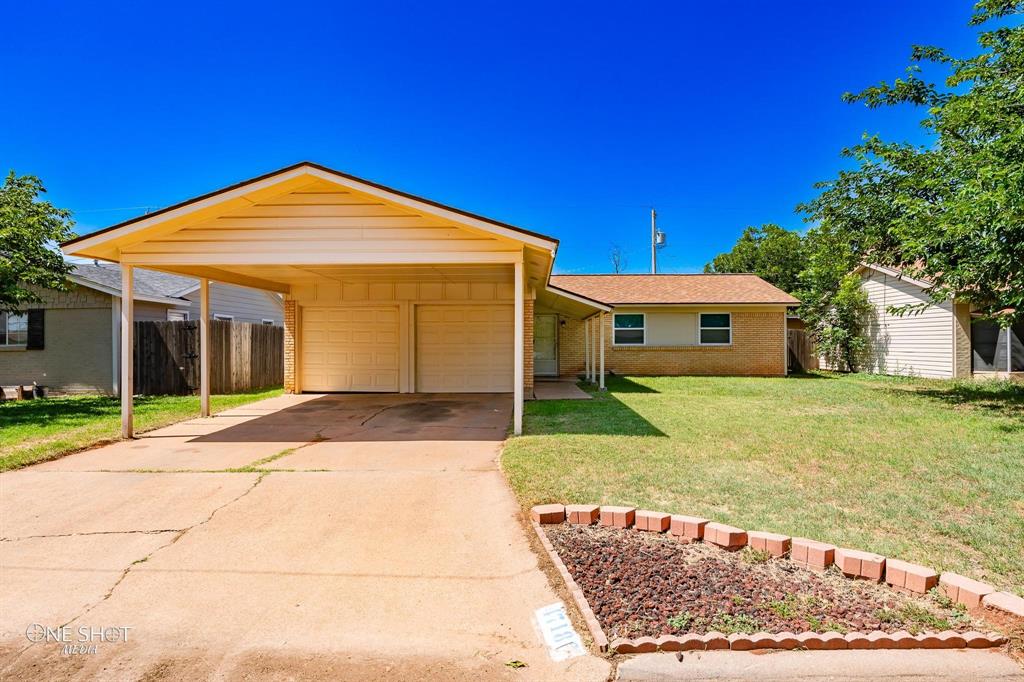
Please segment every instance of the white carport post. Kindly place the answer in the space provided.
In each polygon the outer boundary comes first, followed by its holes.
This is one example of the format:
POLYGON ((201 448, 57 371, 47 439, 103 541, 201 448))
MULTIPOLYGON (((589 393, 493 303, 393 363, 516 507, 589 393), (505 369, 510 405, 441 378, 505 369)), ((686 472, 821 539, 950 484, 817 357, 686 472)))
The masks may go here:
POLYGON ((513 417, 514 435, 521 435, 523 423, 524 395, 524 269, 522 257, 514 261, 514 396, 513 417))
POLYGON ((122 427, 122 437, 128 439, 133 438, 133 395, 134 391, 133 378, 134 329, 133 324, 133 306, 134 302, 133 279, 133 269, 131 265, 121 264, 120 343, 121 357, 120 388, 122 427))
POLYGON ((200 278, 200 407, 201 417, 210 417, 210 327, 209 284, 208 278, 200 278))
POLYGON ((599 390, 605 390, 605 326, 604 321, 605 315, 602 311, 598 316, 598 324, 600 329, 599 336, 599 386, 599 390))
POLYGON ((585 381, 590 381, 590 376, 591 347, 590 338, 590 329, 589 322, 585 317, 582 322, 584 330, 584 375, 585 381))

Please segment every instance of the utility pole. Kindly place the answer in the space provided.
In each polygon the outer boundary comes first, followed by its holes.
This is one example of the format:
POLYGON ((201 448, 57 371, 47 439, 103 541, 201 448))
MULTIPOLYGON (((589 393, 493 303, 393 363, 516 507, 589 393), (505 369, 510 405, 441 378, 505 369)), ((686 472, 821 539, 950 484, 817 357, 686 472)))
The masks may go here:
POLYGON ((651 274, 657 274, 657 241, 656 218, 657 215, 655 210, 652 206, 651 211, 651 274))

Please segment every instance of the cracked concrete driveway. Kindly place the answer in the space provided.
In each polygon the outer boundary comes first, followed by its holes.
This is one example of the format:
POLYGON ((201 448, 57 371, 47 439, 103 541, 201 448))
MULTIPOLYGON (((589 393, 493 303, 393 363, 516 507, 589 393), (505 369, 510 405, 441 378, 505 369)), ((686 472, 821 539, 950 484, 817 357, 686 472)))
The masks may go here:
POLYGON ((41 679, 328 678, 347 679, 430 678, 606 679, 608 662, 592 656, 552 663, 530 621, 533 610, 558 600, 529 546, 519 510, 496 463, 509 422, 511 402, 507 395, 284 396, 151 432, 141 437, 0 476, 0 677, 41 679), (129 627, 128 641, 99 643, 95 654, 63 656, 60 643, 29 643, 25 628, 34 623, 53 627, 67 624, 75 640, 80 628, 129 627), (504 664, 520 659, 528 666, 515 671, 504 664))

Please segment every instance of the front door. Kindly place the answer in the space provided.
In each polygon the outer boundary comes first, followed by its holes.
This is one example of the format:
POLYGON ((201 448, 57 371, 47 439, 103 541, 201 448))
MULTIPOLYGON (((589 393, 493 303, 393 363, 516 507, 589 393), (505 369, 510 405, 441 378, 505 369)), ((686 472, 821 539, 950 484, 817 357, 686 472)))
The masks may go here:
POLYGON ((540 314, 535 316, 534 323, 534 374, 538 376, 558 376, 558 319, 556 314, 540 314))

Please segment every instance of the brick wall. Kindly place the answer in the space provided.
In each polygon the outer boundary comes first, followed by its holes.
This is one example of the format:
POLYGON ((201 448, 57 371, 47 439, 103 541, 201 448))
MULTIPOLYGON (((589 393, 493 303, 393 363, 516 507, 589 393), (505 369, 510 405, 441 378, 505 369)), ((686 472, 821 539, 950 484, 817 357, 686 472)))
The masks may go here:
POLYGON ((34 289, 43 301, 30 304, 25 308, 44 309, 44 350, 5 348, 0 351, 0 385, 26 385, 34 382, 47 386, 56 393, 111 393, 113 389, 112 328, 112 301, 109 295, 84 287, 72 287, 71 291, 64 292, 41 289, 34 289))
POLYGON ((534 379, 534 301, 532 297, 527 297, 524 301, 524 399, 529 399, 533 397, 534 379))
POLYGON ((295 363, 297 323, 296 314, 296 300, 284 300, 284 392, 289 393, 296 393, 296 363, 295 363))
MULTIPOLYGON (((612 316, 609 312, 605 317, 605 370, 621 375, 718 375, 785 376, 785 350, 784 312, 732 312, 733 345, 725 347, 690 346, 672 347, 639 347, 625 348, 612 346, 612 316)), ((565 325, 560 327, 560 372, 564 377, 579 374, 584 371, 584 324, 578 320, 567 319, 565 325)))

